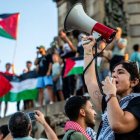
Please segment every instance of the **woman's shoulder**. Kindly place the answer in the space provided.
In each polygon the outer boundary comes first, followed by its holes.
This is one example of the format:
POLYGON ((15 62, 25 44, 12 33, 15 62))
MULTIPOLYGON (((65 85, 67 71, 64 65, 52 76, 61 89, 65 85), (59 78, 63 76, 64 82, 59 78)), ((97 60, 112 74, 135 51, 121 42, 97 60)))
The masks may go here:
POLYGON ((140 104, 140 93, 136 95, 139 95, 137 96, 136 96, 130 101, 128 105, 136 105, 140 104))
POLYGON ((137 96, 135 97, 129 102, 127 106, 124 110, 129 112, 133 114, 135 116, 140 120, 140 96, 137 96))

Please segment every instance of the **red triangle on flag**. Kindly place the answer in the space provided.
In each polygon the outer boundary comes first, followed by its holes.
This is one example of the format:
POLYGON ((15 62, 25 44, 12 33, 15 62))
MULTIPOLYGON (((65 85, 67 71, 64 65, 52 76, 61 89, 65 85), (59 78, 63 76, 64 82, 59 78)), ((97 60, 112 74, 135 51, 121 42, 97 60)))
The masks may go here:
POLYGON ((75 61, 69 58, 67 58, 66 61, 64 73, 64 77, 66 77, 75 64, 75 61))
POLYGON ((10 81, 7 80, 4 76, 0 74, 0 97, 4 96, 6 94, 11 90, 12 86, 10 82, 10 81))
POLYGON ((17 38, 17 30, 19 15, 19 13, 14 13, 16 14, 13 14, 10 16, 1 20, 0 21, 0 25, 3 29, 4 30, 9 34, 15 39, 17 38))

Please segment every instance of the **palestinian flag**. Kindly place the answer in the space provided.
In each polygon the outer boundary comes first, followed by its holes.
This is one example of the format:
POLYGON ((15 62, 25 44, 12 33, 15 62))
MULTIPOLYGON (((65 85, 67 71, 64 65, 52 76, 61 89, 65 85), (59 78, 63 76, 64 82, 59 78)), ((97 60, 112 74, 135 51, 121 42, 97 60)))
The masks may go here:
POLYGON ((9 92, 12 87, 11 82, 10 84, 9 80, 7 80, 0 72, 0 97, 2 97, 9 92))
POLYGON ((11 39, 17 39, 17 29, 18 25, 19 13, 15 13, 13 14, 1 14, 0 17, 0 36, 11 39))
POLYGON ((8 82, 12 85, 12 87, 11 89, 5 96, 1 97, 0 96, 0 101, 9 101, 13 102, 15 101, 26 100, 30 99, 32 100, 36 99, 38 95, 37 84, 38 80, 37 79, 37 75, 35 71, 33 71, 20 75, 20 77, 15 76, 9 77, 5 77, 9 79, 13 78, 12 79, 12 80, 8 82))
POLYGON ((82 74, 83 73, 83 69, 84 63, 83 57, 79 57, 77 58, 67 58, 66 60, 64 73, 64 77, 72 75, 82 74))

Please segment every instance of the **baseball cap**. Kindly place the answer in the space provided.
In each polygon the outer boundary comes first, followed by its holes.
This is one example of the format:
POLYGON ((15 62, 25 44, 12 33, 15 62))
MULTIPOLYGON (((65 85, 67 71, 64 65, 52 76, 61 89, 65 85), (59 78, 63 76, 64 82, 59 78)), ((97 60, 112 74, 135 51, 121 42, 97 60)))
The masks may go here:
POLYGON ((37 49, 41 49, 41 48, 45 49, 46 48, 42 45, 36 47, 37 49))

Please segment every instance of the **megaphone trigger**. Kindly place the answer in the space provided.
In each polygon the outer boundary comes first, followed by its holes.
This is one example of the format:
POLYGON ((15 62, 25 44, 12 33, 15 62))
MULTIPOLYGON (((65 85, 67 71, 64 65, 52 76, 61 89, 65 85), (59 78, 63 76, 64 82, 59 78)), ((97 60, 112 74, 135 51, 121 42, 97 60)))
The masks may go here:
POLYGON ((92 34, 95 39, 97 39, 102 35, 96 32, 94 30, 92 34))
POLYGON ((103 40, 105 39, 101 36, 102 35, 94 31, 93 34, 92 34, 96 41, 97 42, 101 41, 102 40, 106 41, 107 40, 103 40))
POLYGON ((88 44, 92 41, 90 37, 91 36, 87 36, 83 34, 80 36, 82 41, 82 45, 84 45, 88 44))
POLYGON ((86 45, 90 43, 92 41, 90 40, 82 40, 82 45, 86 45))

